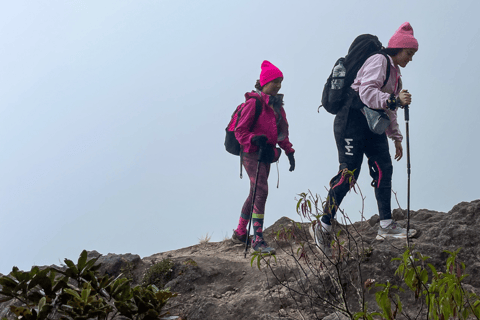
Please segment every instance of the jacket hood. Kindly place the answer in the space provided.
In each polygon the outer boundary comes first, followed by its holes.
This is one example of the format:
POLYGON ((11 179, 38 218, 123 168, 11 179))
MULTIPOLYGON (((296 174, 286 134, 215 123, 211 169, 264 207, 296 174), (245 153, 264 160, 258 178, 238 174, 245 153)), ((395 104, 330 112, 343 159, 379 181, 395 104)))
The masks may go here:
MULTIPOLYGON (((258 98, 258 97, 262 98, 265 102, 267 105, 269 102, 270 96, 257 90, 256 90, 249 92, 245 93, 245 99, 247 100, 251 98, 258 98)), ((277 94, 274 99, 278 99, 283 105, 283 99, 284 95, 282 94, 277 94)))
POLYGON ((262 98, 263 94, 259 91, 253 91, 245 93, 245 99, 247 100, 251 98, 258 98, 258 97, 262 98))

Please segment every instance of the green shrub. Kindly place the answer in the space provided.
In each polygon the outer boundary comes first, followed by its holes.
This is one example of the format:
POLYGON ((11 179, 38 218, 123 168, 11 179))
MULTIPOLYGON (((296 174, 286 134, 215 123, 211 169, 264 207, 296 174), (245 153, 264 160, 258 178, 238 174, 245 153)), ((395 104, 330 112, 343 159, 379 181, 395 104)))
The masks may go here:
POLYGON ((144 286, 153 285, 157 286, 159 288, 163 288, 167 282, 171 280, 174 273, 174 269, 175 263, 170 259, 167 258, 151 266, 146 272, 143 278, 142 282, 144 286))
POLYGON ((97 272, 101 265, 96 263, 98 258, 87 260, 87 252, 83 250, 76 264, 67 259, 64 260, 67 267, 63 270, 59 270, 53 267, 48 267, 42 270, 35 266, 28 272, 23 272, 14 266, 10 275, 0 277, 0 302, 6 302, 13 299, 20 301, 21 306, 10 306, 11 312, 15 315, 15 319, 36 320, 53 319, 53 317, 63 319, 110 319, 118 315, 134 320, 154 320, 169 313, 161 310, 169 299, 178 295, 167 290, 160 290, 153 285, 130 287, 130 280, 123 278, 115 279, 107 275, 100 276, 97 272))

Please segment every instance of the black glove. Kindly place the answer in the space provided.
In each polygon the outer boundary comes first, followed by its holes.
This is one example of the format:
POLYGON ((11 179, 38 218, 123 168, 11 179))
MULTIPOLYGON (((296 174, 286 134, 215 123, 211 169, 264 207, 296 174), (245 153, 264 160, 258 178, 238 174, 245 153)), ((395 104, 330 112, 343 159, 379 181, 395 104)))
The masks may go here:
POLYGON ((261 148, 266 146, 268 138, 267 139, 266 135, 256 135, 258 136, 253 136, 251 139, 251 143, 261 148))
POLYGON ((287 155, 287 156, 289 160, 290 166, 289 170, 290 172, 294 171, 295 167, 295 163, 294 154, 293 152, 287 155))

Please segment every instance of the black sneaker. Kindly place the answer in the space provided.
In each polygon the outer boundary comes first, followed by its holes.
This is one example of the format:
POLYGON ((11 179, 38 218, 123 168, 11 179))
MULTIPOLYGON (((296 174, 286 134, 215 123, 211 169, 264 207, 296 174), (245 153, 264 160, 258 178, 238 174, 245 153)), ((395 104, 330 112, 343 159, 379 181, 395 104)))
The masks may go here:
POLYGON ((325 255, 327 257, 332 257, 331 244, 333 239, 331 233, 322 231, 321 228, 321 223, 319 222, 315 224, 316 225, 311 224, 309 230, 311 235, 315 242, 317 249, 319 249, 321 253, 325 255))
POLYGON ((247 236, 246 232, 244 235, 237 235, 239 234, 235 231, 237 230, 233 230, 233 234, 231 239, 232 241, 233 242, 237 244, 241 244, 245 245, 246 241, 247 242, 247 246, 250 246, 251 244, 251 240, 252 238, 250 236, 250 241, 247 241, 247 236))

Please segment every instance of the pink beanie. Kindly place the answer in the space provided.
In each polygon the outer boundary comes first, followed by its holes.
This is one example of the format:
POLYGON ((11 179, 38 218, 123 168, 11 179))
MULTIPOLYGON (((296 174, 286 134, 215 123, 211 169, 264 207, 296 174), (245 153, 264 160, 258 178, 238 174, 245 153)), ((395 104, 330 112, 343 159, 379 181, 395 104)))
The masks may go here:
POLYGON ((264 60, 261 66, 260 83, 262 87, 269 82, 283 76, 282 72, 275 66, 273 64, 266 60, 264 60))
POLYGON ((418 42, 413 35, 413 30, 409 22, 404 22, 400 27, 394 34, 389 41, 388 48, 413 48, 418 50, 418 42))

